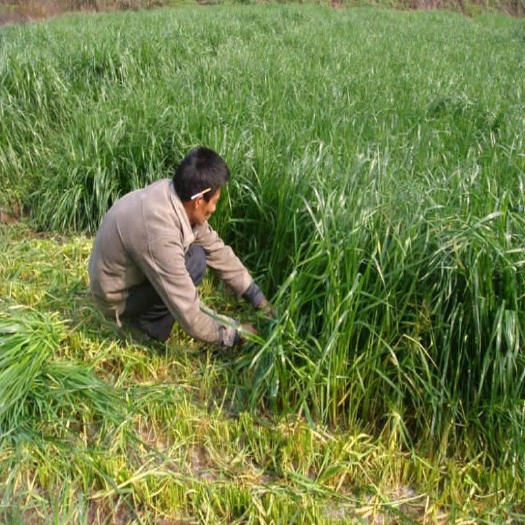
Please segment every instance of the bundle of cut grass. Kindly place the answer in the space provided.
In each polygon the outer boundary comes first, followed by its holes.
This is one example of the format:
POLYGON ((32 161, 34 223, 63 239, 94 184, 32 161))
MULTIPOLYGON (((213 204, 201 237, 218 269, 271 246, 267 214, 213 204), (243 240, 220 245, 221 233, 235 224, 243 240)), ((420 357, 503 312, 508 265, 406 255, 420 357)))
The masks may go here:
POLYGON ((18 307, 9 309, 0 319, 0 436, 14 436, 26 432, 49 433, 59 438, 66 429, 78 429, 98 419, 109 425, 116 423, 122 413, 123 404, 113 389, 96 377, 90 367, 56 359, 65 338, 64 324, 53 314, 43 314, 27 308, 18 307))

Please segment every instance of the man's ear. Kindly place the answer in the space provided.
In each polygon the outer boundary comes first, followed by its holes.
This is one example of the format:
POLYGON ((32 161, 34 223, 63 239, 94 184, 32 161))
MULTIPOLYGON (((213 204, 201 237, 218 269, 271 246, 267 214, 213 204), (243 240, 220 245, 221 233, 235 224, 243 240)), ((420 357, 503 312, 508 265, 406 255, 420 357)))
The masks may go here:
POLYGON ((202 197, 198 197, 192 201, 192 207, 194 210, 198 210, 201 207, 204 200, 202 197))

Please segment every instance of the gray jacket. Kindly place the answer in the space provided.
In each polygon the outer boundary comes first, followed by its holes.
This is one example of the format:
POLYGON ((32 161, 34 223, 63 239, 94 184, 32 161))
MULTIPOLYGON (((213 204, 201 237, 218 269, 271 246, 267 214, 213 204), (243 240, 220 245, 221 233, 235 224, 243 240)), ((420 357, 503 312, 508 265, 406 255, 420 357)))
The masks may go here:
POLYGON ((217 314, 200 303, 197 291, 185 266, 184 255, 190 245, 194 243, 202 246, 206 253, 207 263, 237 294, 242 295, 253 285, 252 277, 230 247, 225 245, 208 223, 191 228, 187 215, 170 179, 162 179, 144 188, 125 195, 112 206, 103 220, 95 239, 88 267, 91 292, 98 307, 120 325, 119 316, 123 313, 130 288, 142 283, 147 279, 155 289, 174 317, 191 336, 209 342, 231 346, 235 339, 237 324, 234 320, 217 314))

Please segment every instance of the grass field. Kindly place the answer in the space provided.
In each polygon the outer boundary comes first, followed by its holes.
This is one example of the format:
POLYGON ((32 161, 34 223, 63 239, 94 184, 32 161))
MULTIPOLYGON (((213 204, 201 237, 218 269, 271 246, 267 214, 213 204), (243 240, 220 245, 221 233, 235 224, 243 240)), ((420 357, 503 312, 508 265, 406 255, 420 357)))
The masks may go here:
POLYGON ((0 250, 0 430, 1 516, 6 523, 411 523, 519 523, 525 519, 525 356, 525 272, 524 21, 493 15, 469 19, 449 13, 272 5, 177 9, 83 17, 73 16, 33 25, 0 29, 0 208, 27 213, 21 224, 1 225, 0 250), (121 339, 95 311, 87 294, 86 264, 92 235, 109 205, 123 193, 171 173, 175 163, 197 143, 214 148, 226 158, 234 175, 213 223, 251 269, 279 312, 275 322, 259 319, 209 278, 201 291, 208 305, 258 324, 261 335, 238 354, 203 346, 176 329, 165 348, 146 348, 121 339))

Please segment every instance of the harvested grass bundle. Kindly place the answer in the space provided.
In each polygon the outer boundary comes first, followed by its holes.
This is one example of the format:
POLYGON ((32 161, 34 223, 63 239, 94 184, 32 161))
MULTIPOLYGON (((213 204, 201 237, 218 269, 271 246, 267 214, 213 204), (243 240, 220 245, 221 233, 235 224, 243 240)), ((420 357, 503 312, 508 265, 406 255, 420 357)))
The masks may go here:
POLYGON ((61 436, 67 428, 81 429, 87 422, 99 419, 109 426, 118 423, 123 414, 124 405, 114 389, 97 378, 89 367, 57 359, 56 354, 65 337, 64 325, 54 314, 43 314, 29 308, 15 307, 0 317, 0 434, 4 436, 16 435, 22 432, 50 432, 55 436, 61 436))

